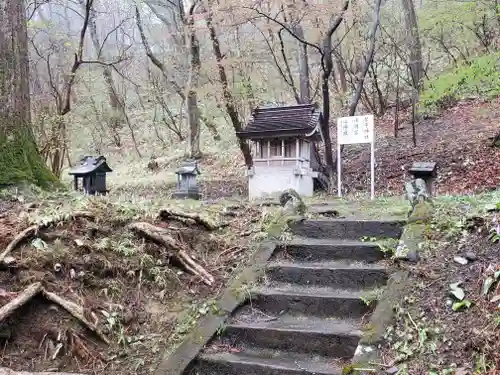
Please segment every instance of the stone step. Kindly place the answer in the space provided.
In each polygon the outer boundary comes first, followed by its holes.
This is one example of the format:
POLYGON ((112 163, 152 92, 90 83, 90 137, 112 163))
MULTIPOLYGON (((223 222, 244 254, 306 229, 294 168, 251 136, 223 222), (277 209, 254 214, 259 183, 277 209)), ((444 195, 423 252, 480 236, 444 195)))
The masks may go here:
POLYGON ((281 261, 268 264, 266 271, 267 278, 271 281, 303 285, 320 286, 351 290, 357 290, 375 288, 386 284, 388 277, 387 273, 383 265, 372 263, 350 262, 346 261, 326 262, 317 263, 311 262, 290 262, 281 261))
POLYGON ((376 301, 368 305, 362 301, 361 297, 370 295, 370 291, 353 291, 323 287, 306 286, 302 285, 277 283, 274 285, 264 286, 256 288, 252 292, 252 301, 251 305, 269 315, 279 315, 285 313, 291 315, 308 315, 318 317, 360 318, 372 310, 376 306, 376 301))
POLYGON ((279 245, 276 250, 274 255, 278 258, 282 256, 297 260, 308 261, 320 261, 329 260, 348 259, 369 262, 375 262, 383 259, 386 257, 377 244, 373 242, 367 242, 352 240, 336 240, 320 238, 321 239, 311 238, 295 238, 290 241, 279 245))
POLYGON ((253 314, 247 316, 238 314, 234 321, 226 326, 221 341, 232 346, 250 346, 269 349, 276 349, 301 353, 308 353, 335 358, 350 358, 354 353, 362 333, 358 322, 350 320, 330 319, 324 319, 300 316, 282 315, 278 317, 267 317, 262 313, 257 315, 253 314))
POLYGON ((239 353, 229 353, 223 352, 208 354, 204 353, 199 356, 195 363, 192 370, 184 374, 187 375, 294 375, 341 375, 342 368, 326 358, 306 356, 297 353, 283 352, 277 352, 268 357, 253 353, 249 354, 245 352, 239 353))
POLYGON ((385 220, 381 221, 361 219, 357 220, 353 219, 317 219, 313 220, 308 220, 293 222, 290 223, 290 228, 293 233, 298 236, 310 238, 337 239, 350 239, 359 240, 363 237, 392 238, 399 238, 401 234, 404 221, 400 220, 385 220))

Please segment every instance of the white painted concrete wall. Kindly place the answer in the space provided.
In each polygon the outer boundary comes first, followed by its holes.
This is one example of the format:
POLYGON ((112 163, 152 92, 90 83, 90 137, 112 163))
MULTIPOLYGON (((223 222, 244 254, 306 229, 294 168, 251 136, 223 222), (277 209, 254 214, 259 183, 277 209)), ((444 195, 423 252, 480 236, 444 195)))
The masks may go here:
POLYGON ((309 168, 302 168, 304 175, 295 175, 294 171, 297 167, 296 165, 282 166, 260 166, 256 165, 253 169, 253 175, 248 175, 249 183, 249 200, 267 197, 281 192, 287 189, 292 188, 296 190, 301 196, 313 196, 313 177, 316 174, 309 168))

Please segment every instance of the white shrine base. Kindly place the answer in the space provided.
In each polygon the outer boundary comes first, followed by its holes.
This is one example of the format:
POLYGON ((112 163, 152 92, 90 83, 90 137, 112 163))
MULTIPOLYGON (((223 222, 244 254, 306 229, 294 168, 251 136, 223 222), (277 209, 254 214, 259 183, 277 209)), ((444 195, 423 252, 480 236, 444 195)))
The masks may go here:
POLYGON ((250 200, 269 197, 280 193, 287 189, 293 188, 302 196, 313 196, 313 177, 316 177, 317 172, 313 172, 310 168, 298 168, 294 166, 262 166, 260 167, 255 167, 248 177, 249 195, 250 200))

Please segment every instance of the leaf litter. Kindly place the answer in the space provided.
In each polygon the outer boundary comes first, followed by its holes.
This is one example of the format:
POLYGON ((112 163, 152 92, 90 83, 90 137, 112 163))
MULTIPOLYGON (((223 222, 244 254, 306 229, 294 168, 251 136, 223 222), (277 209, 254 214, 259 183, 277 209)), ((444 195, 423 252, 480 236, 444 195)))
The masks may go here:
POLYGON ((415 266, 408 266, 410 277, 404 300, 396 306, 396 321, 386 332, 386 343, 383 348, 383 361, 389 366, 397 366, 400 375, 456 374, 467 375, 479 374, 496 375, 500 372, 500 304, 493 302, 496 295, 500 295, 500 285, 496 280, 492 282, 495 274, 500 271, 499 246, 489 239, 484 228, 476 228, 468 232, 462 232, 462 238, 450 237, 446 232, 429 234, 421 262, 415 266), (475 261, 463 266, 453 261, 454 256, 460 251, 474 252, 478 257, 475 261))
POLYGON ((12 248, 2 258, 0 274, 0 311, 6 311, 5 317, 0 323, 1 366, 23 371, 60 371, 91 374, 151 374, 165 352, 173 349, 194 326, 199 318, 216 310, 215 301, 229 282, 247 262, 252 251, 251 241, 262 236, 263 213, 260 207, 239 202, 208 204, 195 203, 192 208, 186 202, 164 201, 145 209, 146 205, 127 205, 122 202, 116 203, 109 198, 79 198, 66 195, 27 203, 16 198, 0 200, 0 249, 12 248), (170 238, 170 246, 164 246, 131 230, 130 224, 139 222, 170 238), (70 214, 84 207, 88 215, 76 216, 70 214), (211 285, 206 285, 201 275, 211 275, 211 285), (27 298, 20 298, 29 287, 32 293, 27 298), (202 270, 207 273, 194 274, 193 270, 202 270), (183 260, 189 259, 189 268, 183 260), (185 257, 178 257, 180 250, 185 257))

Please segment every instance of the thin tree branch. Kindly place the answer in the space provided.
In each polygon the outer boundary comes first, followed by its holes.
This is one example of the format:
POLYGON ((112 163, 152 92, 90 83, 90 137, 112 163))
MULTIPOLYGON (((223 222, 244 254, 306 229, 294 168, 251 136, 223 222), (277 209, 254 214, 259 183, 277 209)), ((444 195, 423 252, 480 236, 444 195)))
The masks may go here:
MULTIPOLYGON (((323 51, 320 46, 317 45, 309 42, 306 40, 299 37, 286 25, 275 17, 274 18, 259 10, 255 8, 249 7, 243 7, 241 8, 252 10, 254 11, 262 17, 274 22, 280 26, 285 30, 293 37, 300 42, 314 49, 320 53, 322 55, 323 55, 323 51)), ((280 11, 278 14, 281 13, 280 11)))
POLYGON ((80 32, 80 36, 78 48, 77 52, 74 56, 74 61, 71 69, 69 78, 65 85, 65 101, 63 109, 60 108, 60 115, 65 115, 70 111, 71 107, 71 95, 72 87, 75 81, 76 77, 76 72, 80 66, 83 56, 85 37, 89 22, 91 11, 93 4, 93 0, 87 0, 85 8, 84 22, 80 32))
POLYGON ((107 34, 103 40, 97 54, 97 58, 99 59, 101 55, 105 44, 110 36, 116 31, 126 22, 132 19, 131 17, 126 17, 128 18, 123 19, 119 24, 110 31, 107 34))
POLYGON ((139 10, 139 9, 136 5, 135 9, 135 13, 136 21, 144 48, 148 57, 153 64, 160 70, 166 82, 170 84, 174 89, 176 93, 180 96, 182 100, 186 100, 186 96, 182 89, 176 81, 168 77, 165 66, 153 53, 145 34, 139 10))

